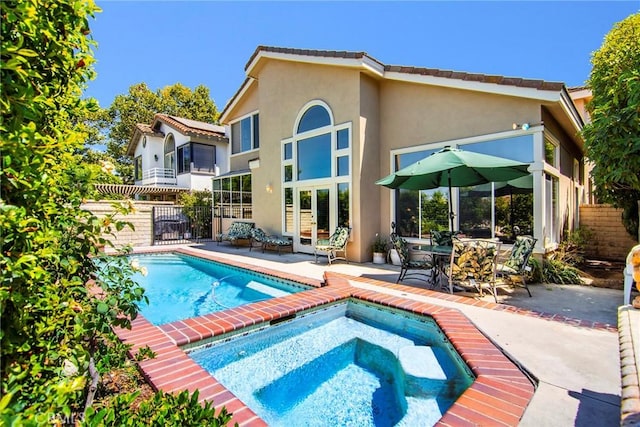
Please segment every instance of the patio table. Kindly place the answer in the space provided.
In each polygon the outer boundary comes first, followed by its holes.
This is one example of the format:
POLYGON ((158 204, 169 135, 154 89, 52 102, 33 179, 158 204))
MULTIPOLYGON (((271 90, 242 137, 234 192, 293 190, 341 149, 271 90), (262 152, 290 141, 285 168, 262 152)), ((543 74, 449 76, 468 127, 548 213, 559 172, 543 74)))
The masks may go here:
POLYGON ((445 268, 450 259, 453 248, 452 246, 440 245, 423 244, 419 245, 414 245, 413 250, 429 253, 433 257, 435 268, 434 274, 432 276, 432 288, 439 287, 442 291, 442 284, 439 283, 442 276, 446 277, 445 268))

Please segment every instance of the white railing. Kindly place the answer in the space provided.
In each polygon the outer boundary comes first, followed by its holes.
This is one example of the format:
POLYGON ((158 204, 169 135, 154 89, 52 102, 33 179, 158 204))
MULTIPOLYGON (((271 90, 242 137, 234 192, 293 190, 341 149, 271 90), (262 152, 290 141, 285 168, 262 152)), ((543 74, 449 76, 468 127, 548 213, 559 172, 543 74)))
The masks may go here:
POLYGON ((142 185, 177 185, 177 181, 175 172, 173 169, 159 168, 151 168, 153 169, 144 170, 142 178, 142 185))

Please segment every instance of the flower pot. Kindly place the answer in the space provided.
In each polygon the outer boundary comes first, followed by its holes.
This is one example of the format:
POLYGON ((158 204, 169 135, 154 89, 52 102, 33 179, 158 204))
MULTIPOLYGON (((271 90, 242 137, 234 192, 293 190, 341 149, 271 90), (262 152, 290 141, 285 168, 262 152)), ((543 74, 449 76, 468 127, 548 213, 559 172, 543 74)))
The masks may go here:
POLYGON ((389 257, 392 264, 397 266, 402 264, 400 257, 396 249, 390 249, 389 252, 389 257))
POLYGON ((374 252, 373 255, 373 263, 376 264, 384 264, 386 261, 386 254, 384 253, 374 252))

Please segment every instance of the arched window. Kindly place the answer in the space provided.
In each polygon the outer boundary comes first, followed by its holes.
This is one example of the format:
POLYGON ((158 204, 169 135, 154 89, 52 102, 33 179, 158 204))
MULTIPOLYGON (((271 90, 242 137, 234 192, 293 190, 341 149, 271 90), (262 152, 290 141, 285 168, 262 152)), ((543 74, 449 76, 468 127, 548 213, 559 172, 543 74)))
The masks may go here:
POLYGON ((175 154, 175 139, 173 134, 169 133, 165 139, 164 150, 164 169, 174 169, 175 161, 174 162, 175 154))
POLYGON ((301 133, 326 126, 331 125, 331 119, 329 113, 326 108, 320 105, 314 105, 305 112, 301 118, 298 126, 297 133, 301 133))
POLYGON ((314 132, 314 130, 324 128, 331 124, 331 118, 329 112, 324 106, 316 104, 311 106, 304 112, 299 121, 297 128, 296 143, 297 161, 294 179, 299 181, 322 178, 327 178, 332 176, 331 168, 332 164, 331 129, 330 128, 324 133, 314 132))

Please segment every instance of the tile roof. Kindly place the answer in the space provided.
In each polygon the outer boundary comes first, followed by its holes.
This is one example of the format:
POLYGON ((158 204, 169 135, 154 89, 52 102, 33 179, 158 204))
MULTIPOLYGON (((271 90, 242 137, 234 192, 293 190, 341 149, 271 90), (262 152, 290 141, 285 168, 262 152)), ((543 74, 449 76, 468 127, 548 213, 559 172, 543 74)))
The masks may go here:
MULTIPOLYGON (((456 71, 421 67, 393 65, 387 65, 374 58, 365 52, 303 49, 278 47, 259 45, 244 66, 247 73, 251 65, 262 52, 281 54, 333 59, 358 59, 377 64, 387 73, 398 73, 408 75, 419 75, 470 82, 493 84, 512 87, 545 91, 565 91, 565 85, 561 82, 553 82, 537 79, 532 79, 456 71)), ((222 112, 221 117, 225 116, 228 110, 235 102, 252 79, 248 76, 240 87, 227 103, 222 112)))
POLYGON ((299 49, 265 46, 258 46, 245 67, 246 70, 260 52, 268 52, 288 54, 304 56, 310 56, 332 58, 357 59, 366 58, 379 64, 384 67, 385 72, 396 72, 408 74, 424 75, 470 81, 507 85, 544 90, 560 90, 564 87, 564 83, 560 82, 550 82, 542 80, 481 74, 431 68, 394 65, 386 65, 364 52, 299 49))
POLYGON ((141 133, 145 135, 155 136, 159 137, 163 137, 164 135, 162 132, 154 130, 151 126, 151 125, 141 123, 137 123, 139 124, 136 124, 136 129, 141 133))
POLYGON ((161 121, 177 129, 182 133, 193 136, 214 137, 224 138, 225 134, 224 127, 208 123, 165 114, 157 113, 154 118, 154 122, 151 127, 155 128, 158 121, 161 121))

